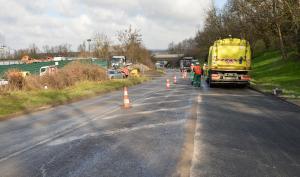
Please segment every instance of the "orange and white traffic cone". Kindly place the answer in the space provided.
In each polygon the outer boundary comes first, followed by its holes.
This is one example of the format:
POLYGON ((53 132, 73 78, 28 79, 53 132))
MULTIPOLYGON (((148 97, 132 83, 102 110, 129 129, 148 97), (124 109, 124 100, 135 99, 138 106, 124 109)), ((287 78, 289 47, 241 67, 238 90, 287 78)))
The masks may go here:
POLYGON ((128 95, 128 91, 127 87, 124 87, 124 103, 123 107, 126 109, 130 108, 130 106, 131 108, 129 99, 128 95))
POLYGON ((173 80, 174 84, 177 84, 177 79, 175 75, 174 77, 174 82, 173 80))
POLYGON ((170 82, 168 78, 166 81, 166 88, 169 89, 170 87, 170 82))

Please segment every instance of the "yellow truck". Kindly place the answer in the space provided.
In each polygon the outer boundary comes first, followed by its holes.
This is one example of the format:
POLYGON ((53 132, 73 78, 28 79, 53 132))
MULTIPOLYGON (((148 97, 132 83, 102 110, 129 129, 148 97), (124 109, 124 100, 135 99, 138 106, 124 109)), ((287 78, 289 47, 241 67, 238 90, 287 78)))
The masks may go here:
POLYGON ((251 69, 251 50, 249 42, 243 39, 231 38, 228 38, 215 41, 213 45, 209 49, 207 73, 206 80, 210 87, 219 84, 240 84, 245 86, 249 84, 250 80, 250 77, 248 73, 251 69))

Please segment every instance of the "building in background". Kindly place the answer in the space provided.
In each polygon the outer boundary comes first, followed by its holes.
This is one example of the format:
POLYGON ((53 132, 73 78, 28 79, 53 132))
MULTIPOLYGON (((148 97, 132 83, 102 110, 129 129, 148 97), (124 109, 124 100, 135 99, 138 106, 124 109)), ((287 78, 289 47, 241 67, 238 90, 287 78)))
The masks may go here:
POLYGON ((10 48, 5 46, 4 44, 0 43, 0 59, 7 59, 11 54, 10 48))

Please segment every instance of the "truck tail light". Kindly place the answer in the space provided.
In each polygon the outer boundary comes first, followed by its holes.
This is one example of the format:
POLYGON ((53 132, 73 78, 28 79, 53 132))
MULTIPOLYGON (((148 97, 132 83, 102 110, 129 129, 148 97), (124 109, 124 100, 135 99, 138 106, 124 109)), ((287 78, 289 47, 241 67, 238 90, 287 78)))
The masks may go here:
POLYGON ((247 81, 251 80, 251 77, 248 75, 242 75, 241 78, 241 80, 247 80, 247 81))
POLYGON ((220 75, 218 74, 212 74, 211 76, 212 80, 219 80, 220 79, 220 75))

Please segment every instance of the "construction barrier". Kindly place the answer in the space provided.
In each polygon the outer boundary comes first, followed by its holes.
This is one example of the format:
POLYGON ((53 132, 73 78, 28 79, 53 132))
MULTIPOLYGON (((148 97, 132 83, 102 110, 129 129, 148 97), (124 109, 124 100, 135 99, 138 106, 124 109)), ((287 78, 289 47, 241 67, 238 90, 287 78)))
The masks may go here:
POLYGON ((124 103, 123 108, 127 109, 131 107, 130 104, 129 96, 128 95, 128 91, 127 87, 124 87, 124 101, 123 99, 124 103))
POLYGON ((168 78, 166 81, 166 88, 169 89, 170 87, 170 80, 168 78))

